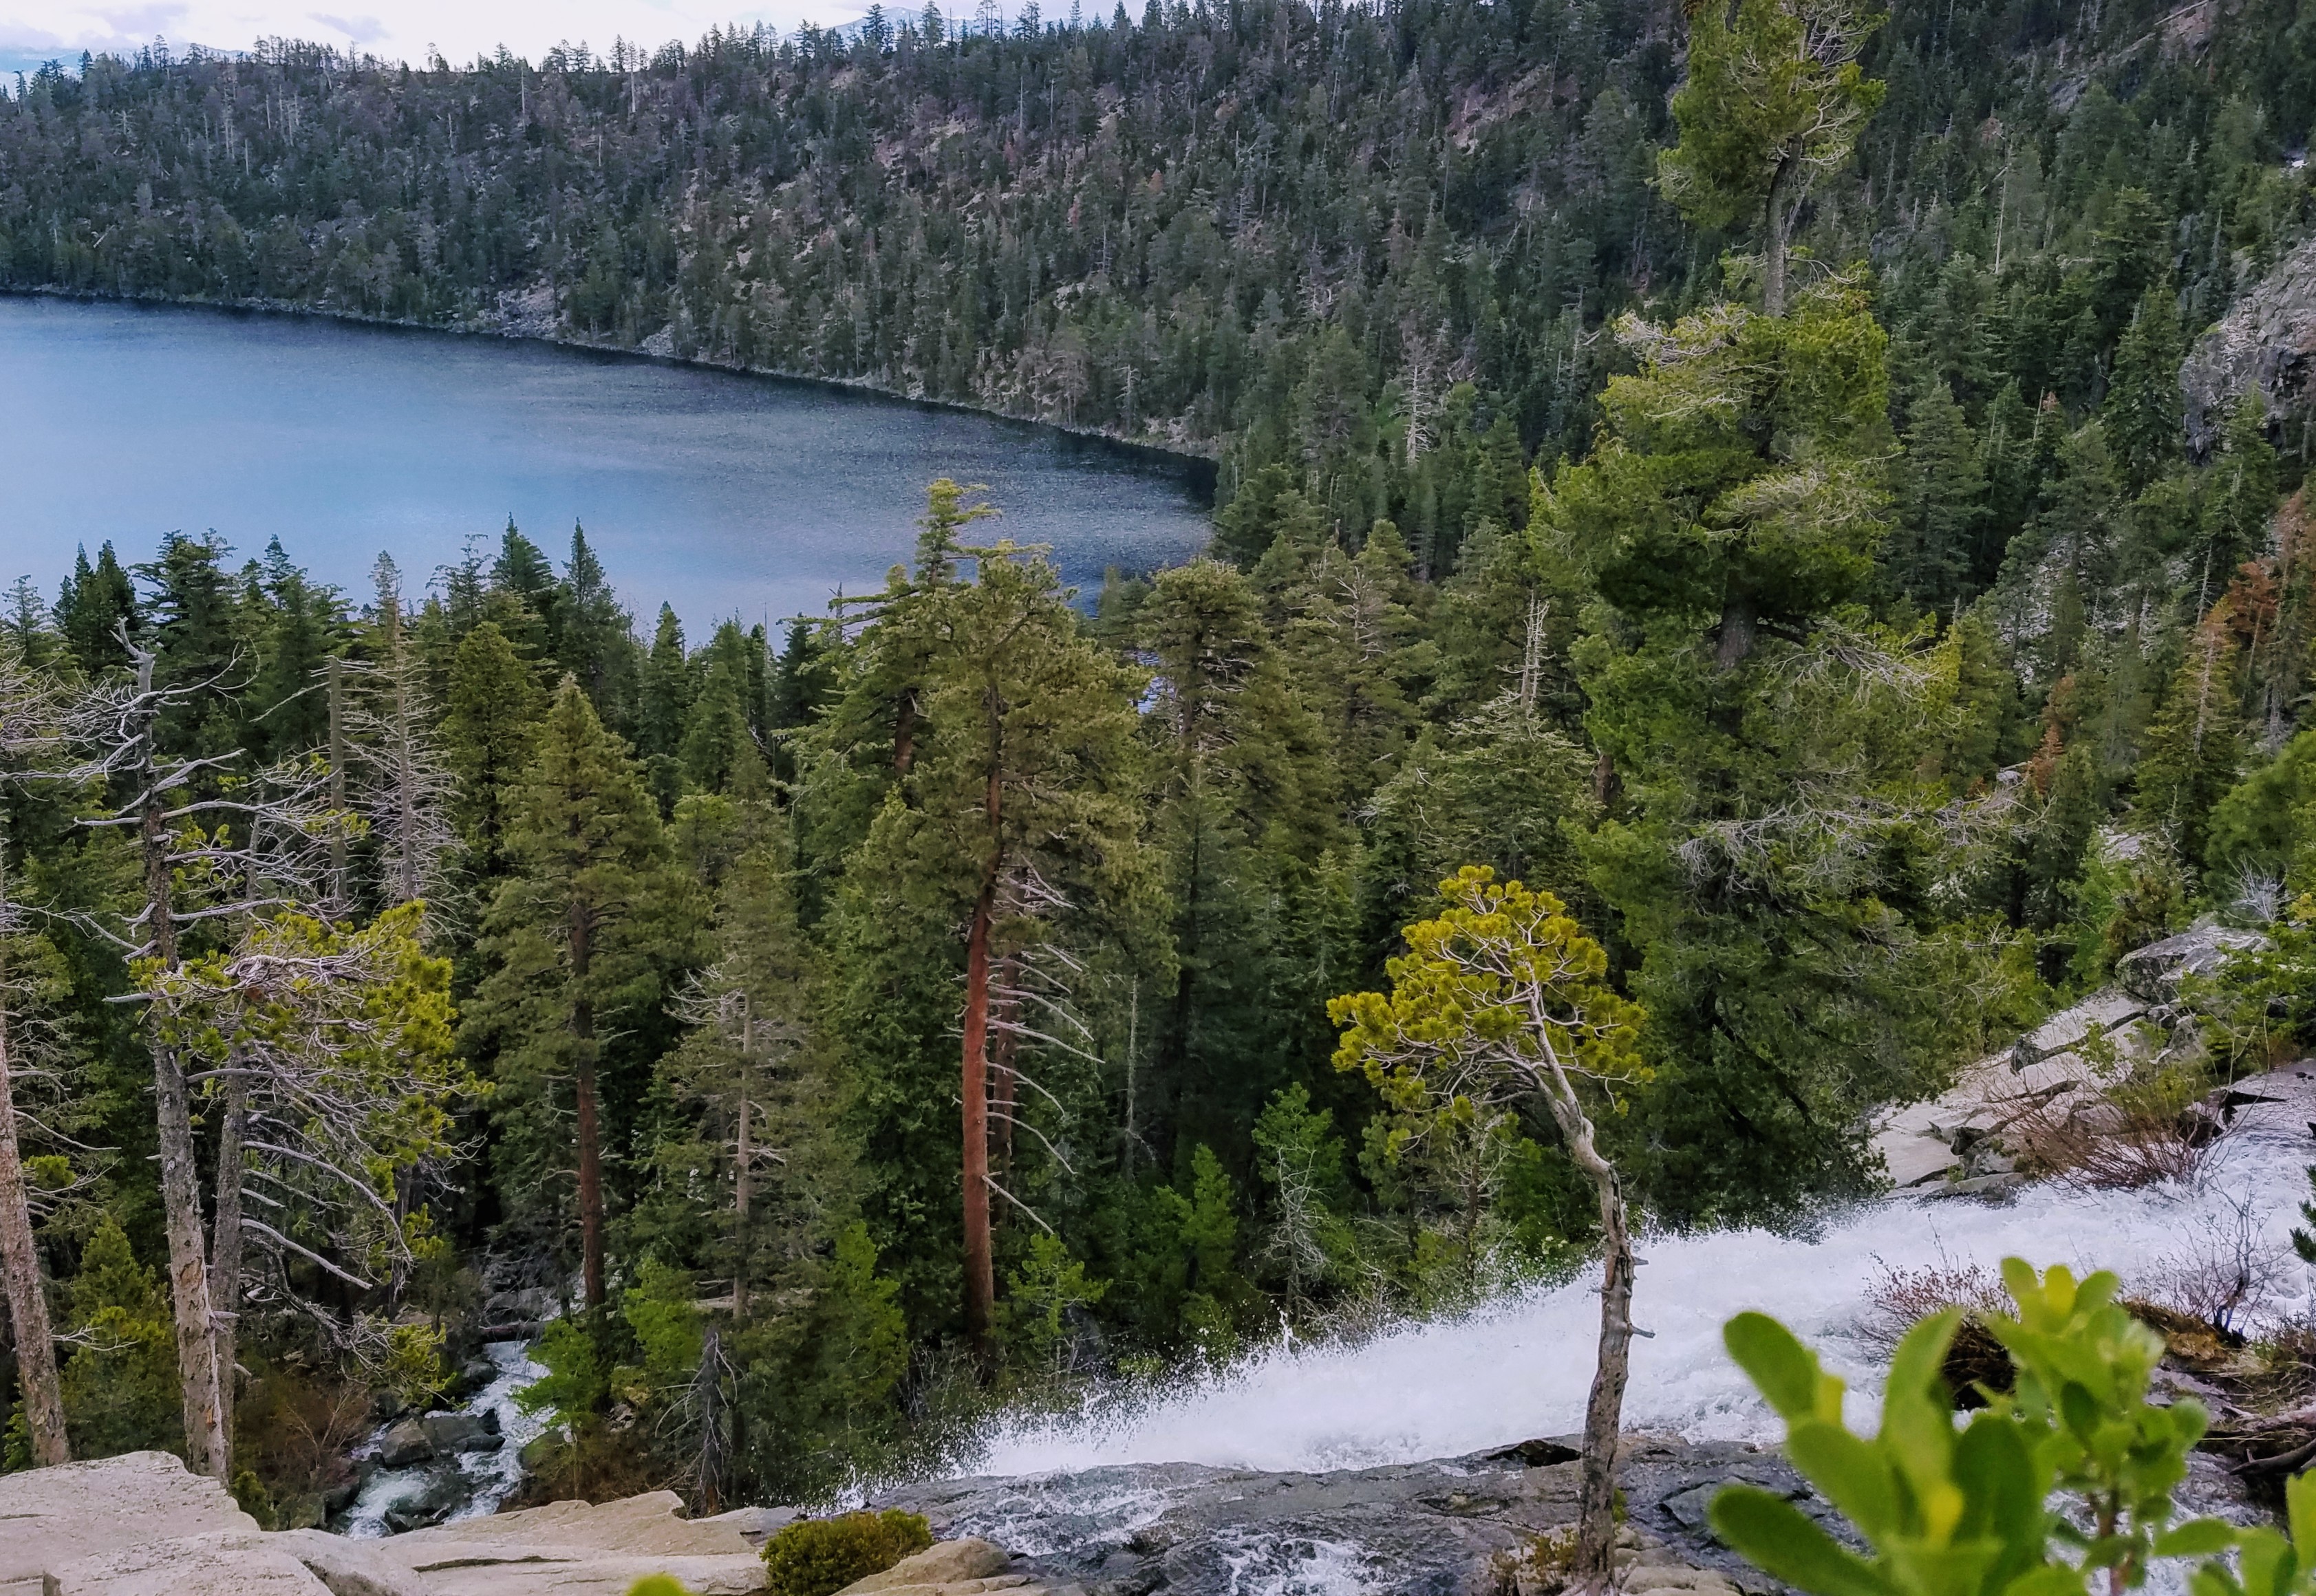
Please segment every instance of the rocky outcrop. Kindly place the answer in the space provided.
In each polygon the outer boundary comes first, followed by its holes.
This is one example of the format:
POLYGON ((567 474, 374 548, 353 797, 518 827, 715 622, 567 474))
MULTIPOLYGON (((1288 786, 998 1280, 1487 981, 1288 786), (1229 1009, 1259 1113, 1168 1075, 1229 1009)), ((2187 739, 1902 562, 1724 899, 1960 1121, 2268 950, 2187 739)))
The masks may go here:
POLYGON ((983 1596, 985 1592, 1010 1592, 1015 1596, 1047 1596, 1046 1587, 1035 1583, 1029 1575, 1010 1572, 1011 1557, 1004 1550, 979 1537, 943 1542, 904 1559, 887 1571, 864 1578, 844 1588, 838 1596, 983 1596))
MULTIPOLYGON (((1181 1464, 1112 1467, 1048 1477, 965 1479, 907 1487, 880 1495, 874 1503, 923 1512, 941 1535, 978 1538, 1016 1551, 998 1577, 1056 1596, 1223 1596, 1251 1590, 1376 1589, 1405 1596, 1454 1596, 1503 1588, 1506 1568, 1537 1536, 1574 1523, 1578 1487, 1574 1449, 1560 1440, 1441 1461, 1321 1474, 1265 1473, 1181 1464)), ((1676 1438, 1627 1437, 1617 1467, 1630 1531, 1622 1556, 1628 1589, 1695 1592, 1699 1596, 1768 1596, 1783 1589, 1721 1547, 1705 1522, 1706 1505, 1723 1485, 1741 1480, 1782 1493, 1817 1517, 1830 1512, 1778 1457, 1737 1443, 1687 1443, 1676 1438)))
POLYGON ((679 1517, 680 1498, 662 1491, 600 1505, 573 1502, 467 1520, 373 1542, 397 1566, 418 1578, 436 1596, 622 1596, 635 1582, 652 1573, 670 1574, 696 1596, 761 1590, 764 1565, 738 1523, 729 1518, 688 1520, 679 1517))
MULTIPOLYGON (((198 1561, 209 1561, 208 1541, 217 1537, 256 1537, 259 1528, 216 1480, 191 1474, 177 1458, 157 1452, 139 1452, 98 1462, 71 1464, 0 1476, 0 1593, 58 1589, 81 1564, 117 1555, 128 1540, 145 1547, 202 1541, 198 1561)), ((126 1566, 106 1572, 93 1565, 86 1580, 135 1581, 137 1573, 126 1566)))
POLYGON ((2196 342, 2181 370, 2188 442, 2199 455, 2211 450, 2224 425, 2227 409, 2249 384, 2257 384, 2266 397, 2271 419, 2299 407, 2310 397, 2316 355, 2316 236, 2310 237, 2240 298, 2227 314, 2196 342))
POLYGON ((1992 1196, 2022 1182, 2016 1167, 2025 1128, 2040 1117, 2090 1109, 2138 1061, 2159 1052, 2166 1039, 2146 1018, 2149 1004, 2127 988, 2105 988, 2050 1019, 2011 1047, 1965 1069, 1954 1086, 1936 1098, 1888 1110, 1876 1126, 1872 1145, 1899 1190, 1944 1196, 1992 1196), (2113 1054, 2089 1047, 2095 1034, 2113 1044, 2113 1054))
POLYGON ((678 1518, 679 1498, 663 1492, 600 1505, 569 1502, 374 1540, 352 1540, 312 1530, 264 1533, 215 1480, 193 1475, 173 1455, 148 1452, 0 1476, 0 1596, 622 1596, 638 1579, 669 1574, 697 1596, 761 1591, 764 1567, 749 1535, 779 1515, 757 1510, 695 1522, 678 1518))
POLYGON ((2116 968, 2123 989, 2147 1003, 2169 1003, 2177 998, 2181 982, 2187 976, 2214 974, 2234 953, 2268 947, 2268 939, 2258 932, 2230 928, 2205 921, 2180 933, 2146 945, 2121 957, 2116 968))

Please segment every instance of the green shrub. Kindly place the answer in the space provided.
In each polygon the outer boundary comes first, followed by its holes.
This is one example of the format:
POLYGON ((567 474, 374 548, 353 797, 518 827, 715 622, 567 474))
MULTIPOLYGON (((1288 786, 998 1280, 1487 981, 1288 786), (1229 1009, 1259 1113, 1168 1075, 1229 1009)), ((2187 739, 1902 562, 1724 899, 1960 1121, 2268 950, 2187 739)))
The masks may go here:
POLYGON ((768 1568, 766 1589, 774 1596, 830 1596, 859 1580, 890 1568, 905 1557, 933 1545, 929 1523, 922 1516, 893 1509, 881 1512, 857 1511, 828 1519, 800 1520, 783 1528, 766 1543, 762 1552, 768 1568))
POLYGON ((1985 1313, 1980 1321, 2012 1360, 2013 1390, 1979 1389, 1984 1405, 1959 1430, 1942 1367, 1964 1314, 1953 1306, 1922 1320, 1900 1342, 1890 1363, 1879 1434, 1860 1437, 1842 1422, 1843 1384, 1779 1324, 1759 1314, 1739 1315, 1724 1331, 1727 1348, 1787 1424, 1787 1458, 1857 1531, 1869 1555, 1842 1546, 1783 1495, 1746 1486, 1725 1487, 1712 1502, 1711 1521, 1723 1541, 1757 1566, 1811 1596, 2086 1596, 2094 1581, 2112 1596, 2140 1587, 2160 1559, 2213 1559, 2240 1545, 2245 1579, 2211 1560, 2189 1577, 2196 1596, 2312 1596, 2305 1556, 2316 1553, 2316 1485, 2304 1476, 2290 1483, 2295 1540, 2262 1531, 2245 1536, 2215 1518, 2175 1521, 2175 1494, 2206 1423, 2204 1408, 2189 1398, 2160 1407, 2147 1399, 2165 1342, 2116 1301, 2117 1277, 2101 1272, 2079 1282, 2057 1265, 2042 1275, 2015 1258, 2001 1271, 2016 1314, 1985 1313))

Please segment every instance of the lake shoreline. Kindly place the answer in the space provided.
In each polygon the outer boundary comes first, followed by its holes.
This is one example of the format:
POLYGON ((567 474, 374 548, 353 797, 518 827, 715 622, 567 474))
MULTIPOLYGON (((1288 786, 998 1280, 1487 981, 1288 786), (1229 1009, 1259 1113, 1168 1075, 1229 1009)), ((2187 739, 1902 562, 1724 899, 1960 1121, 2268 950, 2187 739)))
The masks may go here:
POLYGON ((1151 463, 1185 468, 1209 513, 1214 509, 1220 463, 1218 455, 1127 437, 1104 429, 1073 426, 1038 417, 903 392, 868 379, 836 378, 700 357, 690 357, 524 326, 510 316, 449 325, 255 297, 236 299, 83 290, 45 285, 0 285, 0 297, 192 309, 284 318, 300 318, 394 331, 533 343, 593 355, 680 369, 707 370, 879 398, 925 409, 1036 427, 1089 444, 1096 444, 1151 463))

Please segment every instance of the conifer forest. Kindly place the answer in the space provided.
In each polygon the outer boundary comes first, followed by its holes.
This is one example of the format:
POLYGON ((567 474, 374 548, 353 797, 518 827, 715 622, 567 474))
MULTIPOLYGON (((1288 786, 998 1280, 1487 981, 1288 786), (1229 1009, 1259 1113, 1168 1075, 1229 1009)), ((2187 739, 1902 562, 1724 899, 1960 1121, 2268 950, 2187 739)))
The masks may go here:
POLYGON ((0 95, 0 289, 248 307, 560 341, 870 387, 1213 459, 1208 551, 1073 590, 971 482, 929 482, 913 560, 821 614, 770 626, 625 608, 584 531, 506 523, 435 571, 386 546, 361 588, 309 576, 295 541, 161 528, 17 580, 0 622, 0 1262, 8 1286, 4 1467, 158 1448, 222 1480, 268 1529, 318 1522, 343 1500, 355 1438, 448 1389, 485 1339, 537 1338, 527 1501, 676 1489, 693 1508, 811 1502, 957 1458, 990 1415, 1226 1367, 1281 1338, 1355 1337, 1597 1268, 1629 1293, 1635 1230, 1791 1226, 1890 1185, 1869 1137, 1880 1106, 1925 1098, 2203 916, 2272 939, 2255 974, 2191 992, 2206 1040, 2179 1101, 2316 1042, 2316 575, 2311 564, 2309 353, 2258 341, 2311 288, 2316 11, 2306 0, 1750 0, 1678 9, 1648 0, 1172 0, 1040 14, 870 12, 860 25, 404 65, 294 42, 52 65, 0 95), (1483 1057, 1518 972, 1456 964, 1452 930, 1520 919, 1589 1017, 1580 1090, 1510 1090, 1483 1057))

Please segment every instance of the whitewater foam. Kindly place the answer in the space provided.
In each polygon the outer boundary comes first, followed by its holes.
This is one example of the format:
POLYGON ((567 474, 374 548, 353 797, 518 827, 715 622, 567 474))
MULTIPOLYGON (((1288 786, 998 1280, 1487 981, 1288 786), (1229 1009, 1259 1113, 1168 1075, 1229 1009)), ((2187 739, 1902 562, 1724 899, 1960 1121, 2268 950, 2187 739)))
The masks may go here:
MULTIPOLYGON (((1649 1337, 1635 1342, 1625 1415, 1627 1427, 1678 1432, 1694 1440, 1773 1438, 1779 1428, 1726 1357, 1719 1337, 1725 1320, 1745 1308, 1772 1312, 1822 1352, 1828 1366, 1851 1382, 1850 1422, 1872 1423, 1879 1371, 1868 1336, 1866 1288, 1888 1269, 1977 1264, 1992 1271, 2005 1256, 2120 1271, 2127 1281, 2154 1282, 2185 1257, 2236 1234, 2241 1215, 2257 1246, 2285 1258, 2298 1202, 2309 1194, 2309 1081, 2294 1081, 2289 1101, 2253 1106, 2194 1181, 2128 1191, 2085 1191, 2054 1184, 2026 1188, 2008 1206, 1904 1198, 1869 1202, 1824 1218, 1807 1237, 1757 1230, 1652 1238, 1643 1244, 1634 1315, 1649 1337)), ((1033 1475, 1124 1464, 1183 1462, 1277 1471, 1356 1468, 1445 1458, 1581 1429, 1598 1330, 1597 1289, 1590 1279, 1508 1299, 1452 1322, 1417 1324, 1352 1345, 1275 1347, 1213 1378, 1064 1419, 1015 1419, 991 1431, 973 1466, 986 1475, 1033 1475)), ((2308 1271, 2293 1262, 2267 1308, 2273 1315, 2307 1312, 2316 1302, 2308 1271)))

